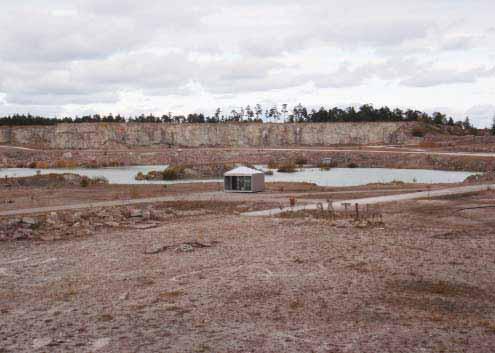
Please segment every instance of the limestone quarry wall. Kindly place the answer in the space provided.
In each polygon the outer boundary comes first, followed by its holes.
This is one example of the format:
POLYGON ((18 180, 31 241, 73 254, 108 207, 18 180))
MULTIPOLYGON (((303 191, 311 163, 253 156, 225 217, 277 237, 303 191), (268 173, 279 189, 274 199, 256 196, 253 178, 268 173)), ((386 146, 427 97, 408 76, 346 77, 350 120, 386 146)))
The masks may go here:
POLYGON ((31 147, 46 149, 72 149, 77 150, 152 147, 162 146, 173 147, 250 147, 305 146, 383 144, 401 144, 407 141, 412 124, 404 123, 318 123, 284 124, 235 123, 229 124, 190 124, 106 123, 86 123, 82 124, 60 124, 53 126, 0 127, 0 144, 31 147))

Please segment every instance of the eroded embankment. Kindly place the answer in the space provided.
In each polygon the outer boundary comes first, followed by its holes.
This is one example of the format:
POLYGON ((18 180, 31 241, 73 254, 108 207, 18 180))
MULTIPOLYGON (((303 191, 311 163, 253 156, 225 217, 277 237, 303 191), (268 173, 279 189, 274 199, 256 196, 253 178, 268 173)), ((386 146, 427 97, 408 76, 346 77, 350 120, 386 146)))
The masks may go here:
POLYGON ((72 166, 98 167, 126 165, 162 165, 166 164, 183 165, 193 165, 237 163, 254 164, 266 164, 273 162, 304 160, 309 164, 317 164, 324 158, 332 158, 337 167, 393 168, 428 169, 459 171, 491 171, 495 169, 495 156, 483 156, 457 155, 437 153, 415 153, 386 151, 314 149, 293 149, 289 150, 279 149, 211 149, 199 148, 197 149, 165 149, 158 151, 69 151, 56 150, 48 151, 20 150, 9 150, 0 152, 0 167, 33 167, 40 168, 72 166))

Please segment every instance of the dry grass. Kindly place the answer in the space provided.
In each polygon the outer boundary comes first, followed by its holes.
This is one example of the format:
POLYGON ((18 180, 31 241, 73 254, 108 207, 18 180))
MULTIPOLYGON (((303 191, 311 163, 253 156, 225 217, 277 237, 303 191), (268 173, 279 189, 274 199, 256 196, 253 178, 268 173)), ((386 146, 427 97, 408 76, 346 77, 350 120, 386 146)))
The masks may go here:
POLYGON ((37 169, 48 169, 50 167, 48 162, 44 161, 36 161, 31 163, 27 166, 30 168, 37 169))
POLYGON ((103 314, 98 316, 97 320, 101 322, 108 322, 113 321, 114 317, 112 315, 108 314, 103 314))
POLYGON ((304 302, 300 299, 295 299, 289 303, 289 309, 292 311, 296 311, 304 308, 304 302))
POLYGON ((57 160, 56 162, 55 160, 54 167, 57 168, 74 168, 78 167, 78 163, 76 161, 70 160, 57 160))
POLYGON ((165 291, 160 293, 159 296, 160 299, 168 301, 172 300, 176 300, 185 294, 182 290, 176 290, 172 291, 165 291))
MULTIPOLYGON (((395 282, 395 286, 399 289, 401 289, 405 292, 422 294, 427 295, 437 295, 447 297, 469 296, 473 295, 480 296, 485 294, 481 289, 461 283, 450 282, 442 280, 415 280, 413 281, 401 281, 395 282)), ((390 283, 391 286, 394 286, 394 283, 390 283)))

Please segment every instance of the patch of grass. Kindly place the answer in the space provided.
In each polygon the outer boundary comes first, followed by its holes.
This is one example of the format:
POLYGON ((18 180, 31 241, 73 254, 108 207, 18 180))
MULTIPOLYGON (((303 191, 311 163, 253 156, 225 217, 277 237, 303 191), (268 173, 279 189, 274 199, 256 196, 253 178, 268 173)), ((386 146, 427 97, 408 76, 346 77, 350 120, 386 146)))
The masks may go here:
POLYGON ((159 294, 159 298, 163 300, 175 300, 184 295, 185 293, 181 290, 177 290, 173 291, 166 291, 162 292, 159 294))

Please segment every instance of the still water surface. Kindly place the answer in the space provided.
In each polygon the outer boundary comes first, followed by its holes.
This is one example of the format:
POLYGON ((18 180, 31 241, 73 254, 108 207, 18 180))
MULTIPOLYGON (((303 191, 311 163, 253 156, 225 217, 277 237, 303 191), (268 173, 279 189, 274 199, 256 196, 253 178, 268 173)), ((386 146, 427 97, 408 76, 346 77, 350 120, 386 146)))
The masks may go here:
MULTIPOLYGON (((274 172, 273 176, 266 176, 266 182, 303 182, 314 183, 321 186, 357 186, 372 183, 385 183, 395 181, 400 181, 408 183, 456 183, 461 182, 469 176, 477 173, 430 170, 400 169, 368 168, 334 168, 328 171, 322 171, 316 168, 309 168, 292 174, 274 172)), ((38 173, 44 174, 57 173, 72 173, 92 177, 101 176, 106 178, 111 184, 167 184, 197 182, 220 181, 220 179, 200 180, 160 181, 138 181, 134 179, 138 172, 146 173, 152 170, 163 170, 168 166, 136 166, 112 168, 86 169, 82 168, 64 169, 50 169, 10 168, 0 169, 0 177, 17 177, 32 176, 38 173)))

